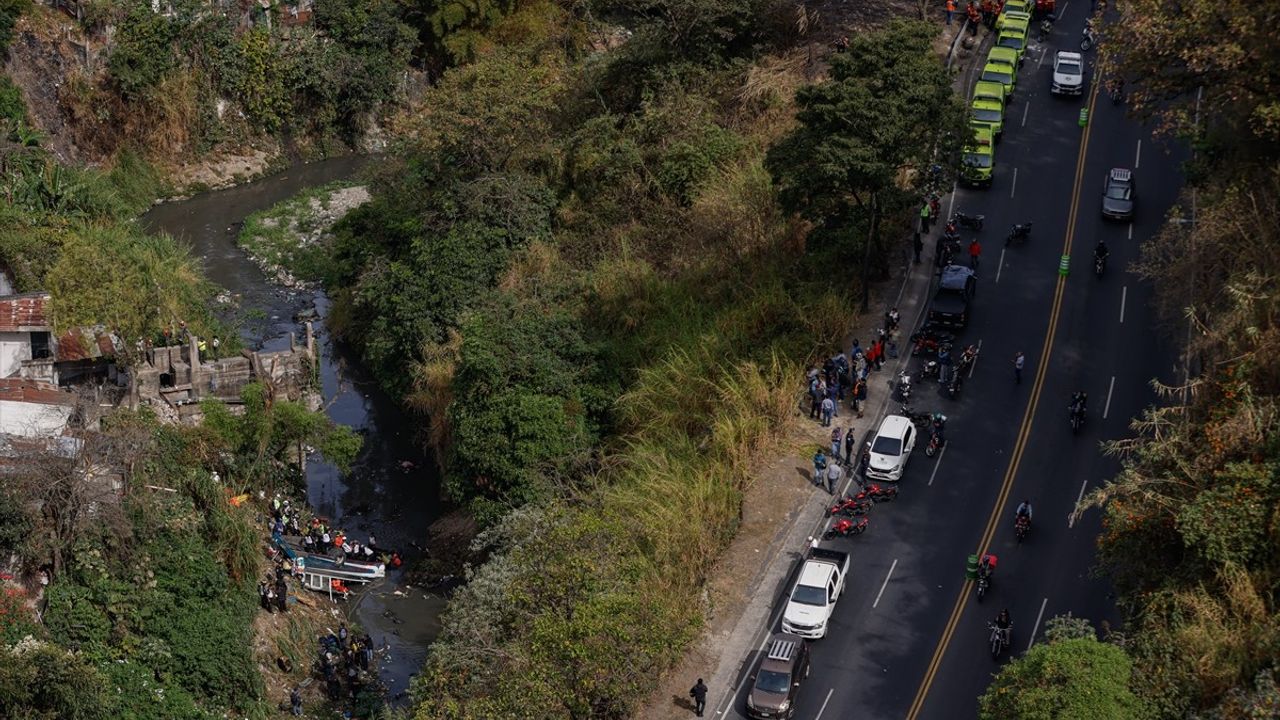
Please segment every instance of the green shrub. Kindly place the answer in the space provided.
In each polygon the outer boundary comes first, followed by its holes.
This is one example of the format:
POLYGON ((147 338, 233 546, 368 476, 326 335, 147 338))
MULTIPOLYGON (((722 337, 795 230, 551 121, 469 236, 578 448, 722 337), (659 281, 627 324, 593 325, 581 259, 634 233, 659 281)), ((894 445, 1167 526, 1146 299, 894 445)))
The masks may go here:
POLYGON ((19 17, 30 8, 31 4, 30 0, 0 0, 0 53, 6 53, 14 38, 14 27, 19 17))
POLYGON ((27 121, 27 109, 20 89, 8 76, 0 76, 0 120, 7 121, 14 126, 27 121))
POLYGON ((115 39, 115 44, 107 62, 107 69, 112 79, 124 97, 130 99, 140 98, 146 91, 157 86, 166 75, 179 65, 173 43, 176 31, 172 21, 162 15, 152 12, 148 4, 138 1, 119 27, 115 39))

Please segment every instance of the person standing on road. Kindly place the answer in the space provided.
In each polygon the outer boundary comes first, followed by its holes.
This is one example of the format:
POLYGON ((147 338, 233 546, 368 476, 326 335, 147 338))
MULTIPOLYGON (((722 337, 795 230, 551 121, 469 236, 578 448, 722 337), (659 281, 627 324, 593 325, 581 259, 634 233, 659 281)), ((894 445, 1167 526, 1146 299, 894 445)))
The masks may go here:
POLYGON ((976 236, 969 245, 970 266, 974 269, 978 268, 980 253, 981 255, 981 246, 976 236))
POLYGON ((705 709, 708 689, 704 683, 702 678, 699 678, 688 694, 695 700, 695 713, 697 717, 702 717, 705 709))
POLYGON ((844 453, 845 462, 852 466, 853 463, 852 454, 856 440, 854 427, 850 425, 844 437, 845 452, 844 453))
POLYGON ((945 6, 946 14, 946 23, 949 27, 952 23, 952 21, 956 8, 955 0, 946 0, 945 6))
POLYGON ((918 231, 913 234, 914 264, 920 264, 921 260, 921 255, 923 248, 923 243, 921 233, 918 231))
POLYGON ((827 489, 830 495, 834 495, 836 486, 838 485, 843 476, 844 472, 838 463, 833 462, 829 464, 826 474, 827 489))
POLYGON ((841 458, 841 454, 842 428, 838 426, 833 429, 831 436, 831 456, 838 462, 841 458))
POLYGON ((922 203, 919 215, 920 215, 920 224, 921 232, 927 234, 930 228, 931 212, 931 208, 929 203, 926 198, 922 203))
POLYGON ((813 476, 813 483, 816 485, 822 483, 825 470, 828 464, 827 459, 820 448, 813 458, 814 471, 813 476))
POLYGON ((864 376, 856 382, 854 392, 854 407, 857 418, 863 417, 862 403, 867 399, 867 383, 864 376))
POLYGON ((867 473, 870 462, 870 458, 869 445, 862 453, 859 464, 858 473, 863 479, 864 483, 867 478, 867 473))
POLYGON ((822 427, 830 427, 834 410, 834 401, 828 396, 822 400, 822 427))
POLYGON ((973 0, 969 0, 966 8, 966 12, 969 23, 969 30, 972 35, 976 35, 981 18, 978 9, 973 0))
POLYGON ((1016 384, 1020 384, 1025 363, 1025 357, 1023 352, 1017 351, 1013 360, 1015 379, 1016 384))

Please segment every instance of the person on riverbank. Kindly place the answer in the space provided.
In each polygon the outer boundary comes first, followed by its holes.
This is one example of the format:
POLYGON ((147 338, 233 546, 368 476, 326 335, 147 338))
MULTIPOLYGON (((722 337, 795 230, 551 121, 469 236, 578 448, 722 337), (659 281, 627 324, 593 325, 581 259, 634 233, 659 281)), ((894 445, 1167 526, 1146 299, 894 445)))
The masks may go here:
POLYGON ((290 693, 289 699, 291 707, 291 712, 293 716, 303 716, 302 699, 299 686, 295 685, 292 689, 290 693))

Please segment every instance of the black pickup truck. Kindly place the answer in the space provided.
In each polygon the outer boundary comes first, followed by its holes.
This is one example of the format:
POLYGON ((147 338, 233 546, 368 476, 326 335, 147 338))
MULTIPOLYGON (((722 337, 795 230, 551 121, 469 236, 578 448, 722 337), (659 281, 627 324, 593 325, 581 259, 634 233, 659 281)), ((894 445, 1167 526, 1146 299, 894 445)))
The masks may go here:
POLYGON ((968 321, 969 312, 976 285, 975 273, 971 268, 955 265, 948 265, 941 270, 938 288, 930 305, 927 321, 932 325, 954 328, 964 328, 968 321))

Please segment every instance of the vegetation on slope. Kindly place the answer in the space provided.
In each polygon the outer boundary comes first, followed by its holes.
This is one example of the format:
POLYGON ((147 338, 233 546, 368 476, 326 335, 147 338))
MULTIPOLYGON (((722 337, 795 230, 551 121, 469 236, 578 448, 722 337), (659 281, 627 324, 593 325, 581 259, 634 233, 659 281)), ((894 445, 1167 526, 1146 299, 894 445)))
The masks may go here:
POLYGON ((256 606, 252 585, 259 560, 261 525, 252 502, 236 508, 227 501, 235 494, 287 490, 299 480, 292 453, 302 443, 315 444, 341 467, 351 462, 360 444, 358 437, 297 403, 270 399, 260 385, 249 385, 244 389, 245 413, 234 417, 221 404, 208 402, 204 409, 212 421, 197 429, 162 424, 149 414, 118 410, 103 419, 102 433, 88 434, 70 450, 29 450, 10 460, 0 495, 0 550, 20 556, 25 567, 45 567, 51 575, 42 622, 36 625, 29 606, 15 604, 0 615, 5 662, 0 664, 0 709, 5 717, 178 719, 226 717, 227 713, 264 717, 262 680, 251 656, 250 628, 256 606), (119 472, 124 486, 122 497, 99 478, 104 468, 119 472))
POLYGON ((358 347, 382 384, 428 414, 446 466, 445 490, 488 527, 476 549, 490 558, 455 597, 416 689, 419 717, 623 717, 695 635, 702 610, 694 599, 717 555, 734 535, 752 462, 769 449, 794 415, 803 362, 839 341, 850 319, 857 274, 830 268, 858 268, 869 253, 875 278, 887 271, 914 193, 901 177, 922 178, 940 128, 964 119, 930 50, 931 30, 899 23, 861 41, 836 66, 836 90, 807 90, 798 103, 814 111, 795 126, 794 90, 804 83, 802 53, 790 52, 792 19, 778 2, 594 2, 593 11, 622 14, 636 24, 631 40, 604 54, 577 42, 593 27, 583 8, 531 2, 498 24, 472 63, 446 72, 412 115, 401 149, 372 185, 373 199, 339 224, 327 280, 337 299, 331 324, 358 347), (825 133, 839 134, 847 151, 830 160, 844 184, 826 194, 837 212, 811 211, 801 220, 778 198, 778 181, 795 198, 817 196, 819 181, 789 167, 805 159, 802 143, 825 133), (877 130, 821 124, 821 103, 856 103, 877 87, 890 97, 877 130), (890 137, 912 137, 864 164, 857 157, 890 137))

